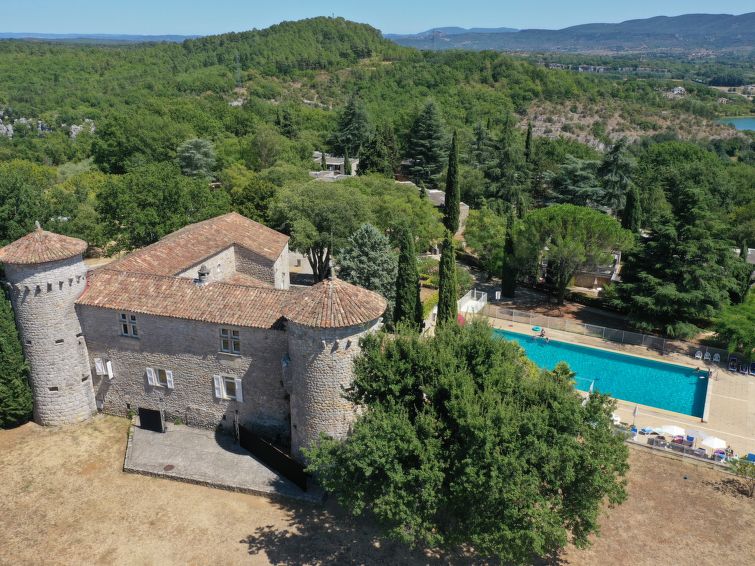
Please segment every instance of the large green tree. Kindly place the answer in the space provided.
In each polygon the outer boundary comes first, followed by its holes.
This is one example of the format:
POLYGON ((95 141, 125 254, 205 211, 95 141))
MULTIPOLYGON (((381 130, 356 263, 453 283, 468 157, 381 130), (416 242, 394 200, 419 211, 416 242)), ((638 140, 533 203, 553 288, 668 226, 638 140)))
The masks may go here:
POLYGON ((604 503, 617 504, 624 501, 628 451, 621 438, 613 434, 610 415, 616 403, 595 392, 583 406, 565 367, 550 372, 538 370, 514 343, 496 338, 487 324, 477 321, 462 327, 454 324, 441 327, 432 338, 407 332, 394 337, 381 334, 367 336, 355 364, 356 379, 349 398, 368 409, 358 419, 349 438, 342 441, 324 438, 307 453, 309 468, 349 512, 374 516, 389 536, 409 544, 473 552, 481 562, 492 556, 506 563, 528 564, 536 557, 554 553, 570 542, 581 548, 588 545, 590 536, 599 531, 599 517, 604 503))
POLYGON ((365 142, 359 154, 358 174, 363 175, 371 173, 376 173, 390 177, 393 177, 395 171, 399 163, 399 157, 395 133, 392 126, 388 124, 382 124, 365 142))
POLYGON ((460 222, 460 203, 461 199, 460 190, 459 174, 457 133, 454 130, 449 154, 445 190, 444 217, 444 224, 447 230, 454 234, 459 230, 460 222))
POLYGON ((312 181, 303 185, 287 187, 279 192, 270 212, 272 225, 290 234, 291 238, 291 248, 305 255, 309 262, 316 280, 323 280, 328 274, 331 259, 334 253, 345 246, 349 238, 362 224, 371 220, 370 199, 359 191, 355 191, 341 183, 327 183, 312 181))
POLYGON ((527 258, 531 267, 537 268, 543 260, 547 262, 546 280, 552 285, 553 292, 559 304, 563 304, 566 289, 577 270, 586 266, 597 266, 612 261, 611 252, 625 249, 632 244, 632 234, 622 229, 615 219, 603 213, 586 207, 570 205, 556 205, 530 212, 524 220, 524 227, 516 244, 520 248, 517 254, 527 258))
POLYGON ((602 196, 602 203, 609 208, 617 215, 624 207, 628 193, 632 184, 632 178, 633 163, 627 156, 625 139, 620 139, 606 153, 597 170, 597 175, 601 182, 604 192, 602 196))
POLYGON ((145 246, 186 225, 228 212, 230 208, 227 194, 223 191, 216 191, 210 188, 206 180, 189 178, 181 174, 177 166, 171 163, 160 163, 139 167, 120 177, 109 177, 101 189, 97 211, 101 216, 106 236, 112 241, 115 249, 132 249, 145 246))
POLYGON ((643 222, 642 207, 640 193, 636 186, 632 185, 629 189, 627 194, 625 206, 621 215, 621 223, 624 228, 636 234, 640 232, 643 222))
POLYGON ((416 184, 434 189, 437 185, 437 176, 443 170, 446 144, 443 123, 436 105, 433 101, 428 101, 414 121, 410 130, 407 151, 407 155, 411 162, 409 169, 412 179, 416 184))
POLYGON ((387 314, 392 316, 395 299, 398 258, 389 239, 371 224, 364 224, 349 238, 344 248, 339 251, 337 259, 338 275, 341 279, 351 283, 379 293, 388 300, 387 314))
POLYGON ((363 101, 357 96, 351 96, 339 116, 337 126, 330 143, 334 152, 338 155, 344 155, 359 156, 363 147, 369 140, 371 133, 370 121, 363 101))
POLYGON ((507 224, 505 218, 491 210, 486 205, 478 210, 471 210, 465 226, 464 237, 466 243, 478 258, 481 266, 487 273, 491 277, 500 273, 503 259, 503 245, 507 232, 507 224))
POLYGON ((195 177, 207 178, 211 176, 216 164, 216 158, 213 144, 209 140, 194 138, 184 142, 177 148, 177 162, 183 174, 188 176, 195 177))
POLYGON ((32 415, 32 396, 28 381, 28 368, 22 352, 22 348, 10 302, 4 294, 0 291, 0 427, 12 426, 27 420, 32 415))
POLYGON ((45 197, 46 192, 52 185, 55 179, 54 171, 50 168, 34 164, 28 161, 15 160, 0 164, 0 247, 25 235, 34 230, 36 220, 45 226, 52 212, 45 197))
POLYGON ((718 224, 711 212, 709 196, 698 187, 686 180, 680 180, 673 190, 673 213, 665 212, 655 224, 649 237, 642 241, 642 245, 627 256, 622 272, 622 283, 618 288, 621 306, 628 311, 630 318, 638 328, 646 330, 660 330, 669 336, 688 337, 697 333, 699 324, 712 320, 741 289, 737 265, 743 262, 733 251, 733 243, 719 237, 725 227, 718 224))
POLYGON ((755 360, 755 293, 751 291, 743 303, 725 307, 717 317, 715 327, 718 338, 726 343, 730 352, 744 355, 746 359, 751 361, 755 360))
POLYGON ((404 227, 398 227, 396 236, 399 252, 397 270, 394 313, 393 320, 395 324, 403 324, 416 329, 420 329, 423 321, 420 295, 419 278, 414 238, 411 232, 404 227))
POLYGON ((442 325, 451 322, 455 322, 457 318, 458 285, 456 275, 456 258, 455 247, 453 236, 450 231, 447 231, 442 245, 440 262, 439 267, 439 275, 437 324, 442 325))

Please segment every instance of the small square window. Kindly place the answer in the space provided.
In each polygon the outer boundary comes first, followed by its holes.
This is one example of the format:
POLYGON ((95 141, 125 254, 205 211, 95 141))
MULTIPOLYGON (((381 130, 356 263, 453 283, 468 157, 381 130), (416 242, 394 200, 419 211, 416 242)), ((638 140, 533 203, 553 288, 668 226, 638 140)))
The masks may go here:
POLYGON ((119 319, 121 324, 121 335, 125 336, 138 337, 137 319, 136 315, 128 315, 125 313, 120 313, 119 319))
POLYGON ((157 382, 160 386, 167 387, 168 383, 166 371, 163 369, 156 369, 155 372, 156 372, 156 376, 157 382))
POLYGON ((237 354, 237 355, 241 353, 240 344, 240 330, 233 330, 225 328, 220 328, 220 351, 226 353, 237 354))
POLYGON ((234 378, 226 377, 224 380, 225 392, 225 396, 230 399, 236 399, 237 395, 236 382, 234 378))

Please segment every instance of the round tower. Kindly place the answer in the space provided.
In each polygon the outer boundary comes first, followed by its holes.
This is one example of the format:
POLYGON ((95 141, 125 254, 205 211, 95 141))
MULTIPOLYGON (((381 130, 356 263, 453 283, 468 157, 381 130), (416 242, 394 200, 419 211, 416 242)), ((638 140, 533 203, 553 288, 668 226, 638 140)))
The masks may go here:
POLYGON ((289 358, 287 382, 289 387, 291 419, 291 451, 295 458, 303 460, 301 449, 314 443, 322 433, 335 438, 345 437, 356 417, 355 406, 344 398, 344 392, 353 382, 353 361, 359 352, 359 337, 378 328, 387 304, 384 298, 378 294, 331 277, 299 293, 294 293, 284 310, 287 326, 289 358))
POLYGON ((30 367, 30 379, 34 401, 34 421, 41 425, 60 425, 88 419, 96 410, 88 353, 74 305, 86 286, 86 270, 82 255, 87 247, 86 242, 42 230, 38 225, 35 231, 0 249, 0 261, 4 266, 5 276, 10 288, 10 295, 26 358, 30 367))

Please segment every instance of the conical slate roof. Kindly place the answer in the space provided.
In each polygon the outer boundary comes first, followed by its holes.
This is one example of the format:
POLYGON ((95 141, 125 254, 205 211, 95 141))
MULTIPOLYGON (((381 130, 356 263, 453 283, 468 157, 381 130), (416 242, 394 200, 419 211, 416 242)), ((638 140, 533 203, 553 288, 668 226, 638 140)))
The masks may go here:
POLYGON ((332 277, 294 295, 288 300, 283 313, 284 317, 290 321, 304 326, 320 328, 341 328, 358 325, 377 319, 382 316, 387 306, 386 300, 379 294, 332 277))
POLYGON ((0 249, 0 263, 30 265, 67 259, 83 253, 87 248, 87 243, 82 240, 42 230, 37 224, 37 229, 30 233, 0 249))

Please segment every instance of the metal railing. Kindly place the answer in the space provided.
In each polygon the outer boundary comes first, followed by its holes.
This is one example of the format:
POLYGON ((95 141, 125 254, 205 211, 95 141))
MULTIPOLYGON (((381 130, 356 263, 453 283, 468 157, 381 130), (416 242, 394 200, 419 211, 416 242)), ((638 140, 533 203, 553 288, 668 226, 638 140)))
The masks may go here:
POLYGON ((534 313, 491 305, 487 305, 483 312, 485 316, 544 328, 593 337, 621 344, 640 346, 659 351, 663 354, 677 353, 694 357, 699 351, 701 357, 700 361, 711 362, 718 357, 719 362, 725 365, 730 355, 728 351, 678 340, 665 339, 661 337, 580 322, 571 319, 551 317, 534 313))

